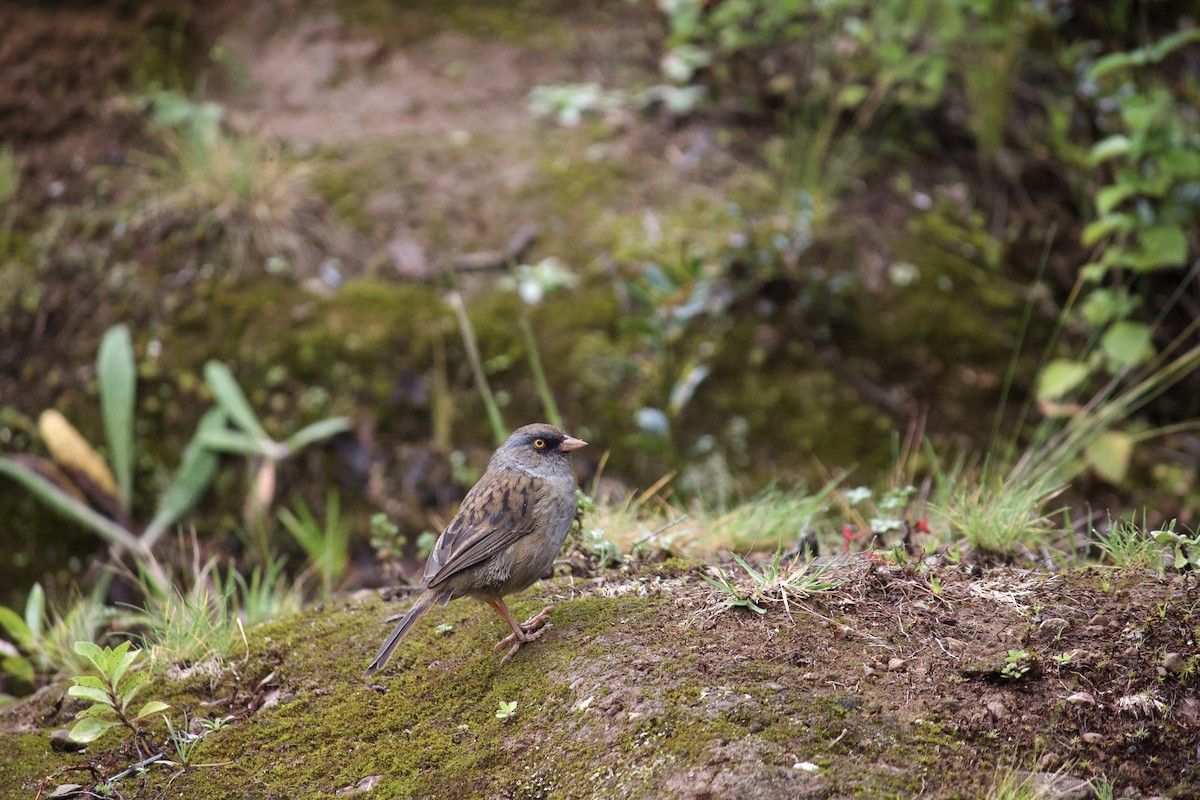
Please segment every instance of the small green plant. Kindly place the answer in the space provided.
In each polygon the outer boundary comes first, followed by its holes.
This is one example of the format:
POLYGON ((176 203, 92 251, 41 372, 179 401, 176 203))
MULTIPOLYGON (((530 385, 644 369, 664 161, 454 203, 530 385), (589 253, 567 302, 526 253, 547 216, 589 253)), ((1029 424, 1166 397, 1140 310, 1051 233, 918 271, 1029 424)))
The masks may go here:
POLYGON ((133 609, 124 618, 128 624, 142 631, 141 638, 154 670, 161 671, 172 665, 195 664, 214 659, 227 660, 239 644, 245 645, 244 629, 237 613, 237 582, 214 579, 216 562, 213 558, 203 565, 198 573, 190 578, 190 587, 171 580, 164 589, 140 576, 135 579, 144 596, 141 607, 133 609))
POLYGON ((1023 650, 1009 650, 1005 658, 1005 662, 1000 674, 1004 678, 1011 680, 1016 680, 1021 678, 1031 670, 1035 661, 1035 656, 1028 651, 1023 650))
POLYGON ((222 730, 230 724, 236 718, 230 715, 201 720, 200 724, 207 732, 216 732, 222 730))
POLYGON ((495 713, 495 717, 503 721, 507 721, 515 716, 517 705, 517 701, 505 701, 501 700, 498 704, 498 708, 495 713))
POLYGON ((135 713, 130 706, 145 684, 148 675, 142 670, 141 650, 133 649, 127 640, 114 648, 100 646, 82 641, 75 644, 76 652, 88 660, 97 674, 72 677, 73 686, 68 689, 69 695, 93 702, 91 706, 77 715, 78 721, 71 730, 70 737, 77 742, 92 742, 109 730, 118 727, 127 728, 144 752, 149 749, 144 747, 142 722, 170 707, 164 702, 153 700, 143 703, 135 713))
POLYGON ((1164 566, 1163 551, 1160 543, 1156 541, 1154 535, 1147 532, 1132 519, 1113 521, 1105 532, 1093 531, 1097 544, 1111 562, 1118 567, 1151 568, 1161 572, 1164 566))
POLYGON ((4 630, 12 641, 12 651, 5 650, 0 662, 0 669, 20 680, 36 685, 38 675, 44 675, 59 670, 80 672, 87 668, 88 662, 74 651, 74 642, 93 639, 111 615, 111 611, 98 597, 97 593, 75 599, 65 612, 54 611, 47 615, 44 591, 38 582, 31 590, 26 602, 23 616, 6 607, 0 607, 0 629, 4 630))
POLYGON ((340 518, 340 501, 337 492, 331 489, 327 494, 324 525, 320 524, 308 506, 299 498, 294 499, 295 512, 285 508, 280 509, 278 513, 280 521, 308 556, 310 567, 320 576, 322 597, 327 599, 344 576, 349 562, 349 544, 352 528, 340 518))
POLYGON ((136 368, 129 328, 119 324, 106 331, 98 350, 96 369, 102 413, 112 468, 60 412, 48 408, 39 418, 39 431, 55 462, 30 456, 0 457, 0 473, 16 481, 42 503, 102 537, 119 551, 133 554, 140 567, 160 580, 164 578, 151 550, 159 538, 192 507, 209 484, 216 467, 216 457, 198 442, 208 431, 225 426, 223 413, 214 409, 203 417, 190 444, 186 447, 177 472, 160 499, 152 519, 138 534, 130 519, 133 495, 134 421, 136 386, 136 368), (81 498, 85 496, 105 513, 100 513, 81 498))
POLYGON ((402 555, 402 544, 399 534, 399 528, 389 520, 387 514, 383 512, 379 512, 372 515, 370 523, 371 546, 379 559, 385 561, 395 559, 402 555))
POLYGON ((35 683, 35 670, 32 658, 39 658, 43 669, 47 666, 42 639, 45 610, 45 595, 40 583, 35 583, 26 600, 23 617, 7 607, 0 606, 0 625, 14 641, 13 653, 0 650, 0 669, 20 680, 30 684, 35 683))
MULTIPOLYGON (((306 447, 350 430, 350 420, 345 417, 332 417, 309 424, 282 441, 276 441, 270 437, 229 368, 219 361, 209 361, 204 368, 205 380, 223 414, 220 424, 206 429, 199 439, 203 446, 221 452, 244 456, 248 459, 250 480, 245 524, 250 531, 265 529, 265 517, 274 500, 279 463, 306 447), (227 429, 224 421, 226 416, 236 427, 227 429)), ((257 553, 262 562, 269 561, 269 552, 257 553)))
POLYGON ((1070 665, 1074 660, 1078 652, 1073 650, 1053 655, 1052 658, 1057 667, 1062 668, 1070 665))
POLYGON ((726 608, 743 607, 760 614, 766 614, 765 603, 781 603, 790 617, 790 603, 795 602, 809 595, 828 592, 836 588, 839 584, 825 576, 830 568, 829 564, 817 566, 812 562, 801 562, 797 558, 787 569, 781 566, 782 550, 777 550, 775 556, 764 570, 756 569, 740 556, 735 554, 733 558, 751 580, 750 588, 739 587, 718 565, 710 568, 711 575, 701 575, 708 584, 728 595, 723 604, 726 608))
POLYGON ((453 624, 447 623, 440 623, 435 628, 435 632, 440 635, 445 636, 453 632, 454 628, 453 624))
POLYGON ((1176 532, 1174 528, 1176 523, 1173 519, 1166 528, 1152 532, 1155 542, 1170 548, 1173 556, 1173 568, 1179 571, 1188 570, 1200 570, 1200 534, 1194 534, 1190 536, 1176 532))
POLYGON ((168 740, 176 755, 175 763, 186 768, 191 765, 196 748, 203 737, 203 734, 195 734, 190 732, 190 726, 188 716, 184 713, 182 726, 177 729, 166 714, 162 715, 168 729, 168 740))

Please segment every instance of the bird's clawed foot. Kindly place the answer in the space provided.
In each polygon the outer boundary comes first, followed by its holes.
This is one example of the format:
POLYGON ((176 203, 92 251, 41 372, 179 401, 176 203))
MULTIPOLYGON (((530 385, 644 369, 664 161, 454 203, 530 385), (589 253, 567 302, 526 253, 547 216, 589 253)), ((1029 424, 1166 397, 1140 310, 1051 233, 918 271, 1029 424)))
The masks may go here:
POLYGON ((500 665, 506 663, 520 648, 524 644, 535 640, 552 627, 552 623, 549 622, 549 613, 552 607, 547 607, 521 624, 511 620, 513 627, 513 632, 496 644, 493 649, 498 650, 507 645, 511 644, 511 648, 500 661, 500 665))

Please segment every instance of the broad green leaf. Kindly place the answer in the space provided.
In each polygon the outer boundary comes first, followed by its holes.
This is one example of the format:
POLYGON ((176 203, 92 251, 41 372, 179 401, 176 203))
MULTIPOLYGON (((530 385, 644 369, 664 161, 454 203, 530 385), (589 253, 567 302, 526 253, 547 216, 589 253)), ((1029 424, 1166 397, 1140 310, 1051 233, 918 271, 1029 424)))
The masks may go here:
POLYGON ((1141 363, 1154 352, 1151 345, 1152 329, 1147 325, 1126 320, 1115 322, 1105 333, 1100 340, 1101 348, 1108 360, 1118 369, 1141 363))
POLYGON ((1102 217, 1110 212, 1122 202, 1137 193, 1137 187, 1130 184, 1124 183, 1102 187, 1096 194, 1096 205, 1097 211, 1102 217))
POLYGON ((139 720, 151 715, 162 712, 171 706, 161 701, 148 701, 139 710, 134 719, 139 720))
POLYGON ((1037 396, 1038 401, 1058 400, 1076 388, 1088 377, 1089 371, 1088 367, 1080 362, 1064 359, 1054 359, 1047 364, 1039 377, 1037 396))
POLYGON ((87 687, 102 690, 106 688, 105 684, 99 677, 90 675, 76 676, 71 678, 75 685, 87 687))
POLYGON ((85 686, 80 686, 76 685, 68 688, 68 694, 72 696, 90 700, 99 703, 111 705, 112 701, 107 692, 103 690, 85 686))
POLYGON ((246 456, 267 456, 269 440, 259 439, 250 434, 225 428, 205 431, 199 442, 204 448, 223 453, 246 456))
POLYGON ((1157 158, 1159 166, 1166 175, 1173 179, 1186 178, 1195 178, 1200 177, 1200 152, 1175 148, 1161 154, 1157 158))
POLYGON ((1095 81, 1112 72, 1141 63, 1135 54, 1137 50, 1130 52, 1118 52, 1109 54, 1097 60, 1087 71, 1088 80, 1095 81))
POLYGON ((214 360, 206 363, 204 371, 206 381, 213 393, 217 402, 234 423, 244 431, 264 439, 269 438, 240 386, 227 366, 220 362, 214 360))
POLYGON ((115 721, 119 720, 112 705, 104 704, 93 704, 76 715, 77 719, 91 718, 115 721))
POLYGON ((203 444, 204 437, 213 431, 223 429, 227 419, 220 408, 212 408, 202 418, 192 439, 185 449, 180 466, 166 492, 160 501, 154 517, 143 533, 142 541, 147 548, 152 547, 159 537, 173 524, 193 507, 195 503, 210 483, 217 464, 217 456, 203 444))
POLYGON ((1192 27, 1193 28, 1178 31, 1165 36, 1157 42, 1148 46, 1149 57, 1155 62, 1159 62, 1178 49, 1194 42, 1200 42, 1200 28, 1192 27))
POLYGON ((123 677, 129 669, 137 660, 141 654, 141 650, 131 650, 126 653, 115 666, 109 678, 114 686, 119 686, 123 677))
POLYGON ((125 709, 133 699, 140 691, 148 680, 148 675, 144 672, 139 672, 131 675, 122 689, 122 693, 119 699, 121 708, 125 709))
POLYGON ((35 582, 26 601, 24 620, 33 642, 41 642, 45 615, 45 594, 40 582, 35 582))
POLYGON ((1098 436, 1085 449, 1085 460, 1101 478, 1114 485, 1120 484, 1126 475, 1133 448, 1133 438, 1127 434, 1117 431, 1106 431, 1098 436))
POLYGON ((113 648, 104 648, 105 657, 107 661, 104 675, 115 683, 117 683, 113 678, 121 663, 125 658, 132 645, 131 641, 127 640, 122 642, 113 648))
POLYGON ((76 723, 69 735, 72 740, 82 743, 92 742, 110 729, 119 725, 119 722, 92 718, 85 718, 76 723))
POLYGON ((19 483, 40 500, 56 512, 71 519, 94 532, 119 549, 141 552, 141 545, 131 533, 111 520, 99 514, 88 506, 68 494, 45 478, 12 459, 0 457, 0 475, 6 475, 19 483))
POLYGON ((14 611, 6 607, 0 606, 0 627, 5 629, 18 647, 28 652, 32 652, 35 643, 30 630, 24 620, 14 611))
POLYGON ((1135 265, 1138 269, 1151 270, 1162 267, 1172 267, 1181 266, 1186 262, 1188 246, 1186 234, 1180 226, 1162 225, 1147 229, 1141 233, 1139 254, 1135 265))
POLYGON ((97 645, 88 641, 76 641, 73 647, 75 653, 88 659, 99 672, 104 673, 105 659, 103 650, 97 645))
POLYGON ((32 663, 27 659, 19 655, 17 656, 9 656, 0 660, 0 672, 5 672, 24 682, 33 684, 35 680, 35 671, 32 663))
POLYGON ((1132 144, 1131 140, 1125 135, 1117 134, 1104 139, 1093 146, 1089 154, 1089 161, 1093 166, 1115 157, 1128 153, 1132 144))
POLYGON ((285 444, 290 452, 294 453, 309 445, 347 431, 351 430, 351 420, 346 417, 336 417, 319 421, 311 424, 298 431, 286 440, 285 444))
POLYGON ((99 347, 96 366, 101 404, 109 450, 109 459, 115 473, 121 507, 129 511, 132 495, 132 478, 135 398, 136 394, 136 369, 129 329, 124 325, 116 325, 106 332, 99 347))
POLYGON ((1133 218, 1126 214, 1109 214, 1088 224, 1084 229, 1080 237, 1081 243, 1087 247, 1091 247, 1104 238, 1114 233, 1121 233, 1130 231, 1134 224, 1133 218))

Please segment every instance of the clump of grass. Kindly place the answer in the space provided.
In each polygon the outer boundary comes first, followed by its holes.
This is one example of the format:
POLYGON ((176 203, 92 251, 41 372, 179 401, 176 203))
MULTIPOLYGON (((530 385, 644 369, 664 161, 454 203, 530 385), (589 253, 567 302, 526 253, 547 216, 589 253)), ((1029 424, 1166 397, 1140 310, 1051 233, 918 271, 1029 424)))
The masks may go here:
POLYGON ((787 490, 771 487, 746 501, 731 508, 704 525, 696 538, 696 543, 708 549, 745 550, 769 544, 773 546, 789 546, 800 541, 829 510, 838 481, 832 479, 812 495, 802 490, 787 490))
POLYGON ((290 157, 279 145, 229 132, 221 124, 221 108, 210 103, 197 103, 175 93, 161 93, 149 99, 157 124, 150 129, 154 155, 143 155, 136 163, 141 169, 137 203, 130 224, 135 229, 155 225, 168 228, 185 227, 204 234, 221 236, 228 244, 233 263, 238 266, 252 254, 262 258, 281 258, 288 265, 311 260, 308 232, 320 222, 320 204, 312 184, 312 168, 302 160, 290 157))
POLYGON ((1151 568, 1162 572, 1164 563, 1162 547, 1155 539, 1152 533, 1148 533, 1132 519, 1124 520, 1110 521, 1107 531, 1093 531, 1097 545, 1112 564, 1118 567, 1151 568))
POLYGON ((226 660, 232 656, 239 642, 245 644, 244 628, 236 612, 236 582, 213 580, 216 560, 210 560, 197 570, 189 587, 183 588, 175 580, 163 585, 142 576, 136 580, 144 596, 142 605, 131 610, 124 618, 125 623, 140 631, 140 636, 155 671, 162 671, 173 665, 194 664, 211 660, 226 660))
POLYGON ((279 509, 278 516, 283 525, 308 556, 310 567, 321 579, 321 597, 327 599, 344 576, 349 563, 349 541, 353 529, 340 518, 340 501, 337 493, 331 489, 327 495, 324 525, 320 523, 306 504, 299 497, 294 500, 295 512, 285 508, 279 509))
POLYGON ((723 601, 724 608, 742 607, 764 615, 768 604, 781 604, 790 617, 792 604, 811 595, 830 592, 840 584, 827 575, 831 564, 818 565, 810 561, 803 562, 797 557, 787 566, 782 566, 782 550, 777 550, 772 560, 761 570, 755 568, 739 555, 734 555, 734 559, 744 572, 749 581, 738 581, 718 566, 710 567, 711 575, 700 576, 711 586, 728 596, 723 601))

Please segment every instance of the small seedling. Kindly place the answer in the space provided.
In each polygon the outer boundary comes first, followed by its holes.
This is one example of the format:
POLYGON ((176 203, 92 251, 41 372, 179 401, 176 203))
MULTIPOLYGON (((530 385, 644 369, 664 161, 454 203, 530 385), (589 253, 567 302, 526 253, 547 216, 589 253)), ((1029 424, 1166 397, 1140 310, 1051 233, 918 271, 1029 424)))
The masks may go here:
POLYGON ((217 717, 210 719, 201 720, 201 726, 210 732, 215 732, 221 730, 234 720, 234 716, 230 715, 222 717, 217 717))
POLYGON ((68 689, 69 695, 93 701, 93 705, 77 715, 79 720, 71 730, 70 738, 84 743, 93 741, 111 728, 125 726, 137 740, 141 737, 141 721, 170 708, 165 702, 148 700, 135 714, 130 712, 129 705, 145 684, 147 675, 139 671, 141 650, 130 650, 130 642, 126 641, 115 648, 101 648, 92 642, 75 642, 75 652, 89 660, 99 674, 71 677, 75 685, 68 689))
POLYGON ((1070 651, 1058 654, 1052 656, 1052 659, 1059 668, 1064 667, 1069 665, 1076 655, 1076 651, 1070 651))
POLYGON ((176 754, 178 763, 185 767, 191 764, 196 746, 204 736, 191 733, 188 717, 185 712, 182 726, 176 729, 168 716, 163 715, 168 731, 168 739, 176 754))
POLYGON ((1005 664, 1001 671, 1001 676, 1010 680, 1016 680, 1022 677, 1032 668, 1034 660, 1033 654, 1026 650, 1009 650, 1005 660, 1005 664))
POLYGON ((515 712, 517 707, 517 701, 499 701, 498 708, 494 716, 502 721, 506 721, 515 716, 515 712))
POLYGON ((435 629, 436 633, 444 636, 450 634, 454 630, 454 626, 449 623, 439 623, 435 629))

